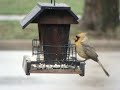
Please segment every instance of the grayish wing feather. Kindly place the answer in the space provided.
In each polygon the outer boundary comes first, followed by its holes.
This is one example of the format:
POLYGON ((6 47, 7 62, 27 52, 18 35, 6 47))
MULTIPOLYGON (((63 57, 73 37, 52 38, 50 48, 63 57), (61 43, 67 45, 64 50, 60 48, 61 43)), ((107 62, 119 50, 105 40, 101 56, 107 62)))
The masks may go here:
POLYGON ((97 53, 96 53, 94 48, 89 45, 85 44, 86 43, 81 43, 84 51, 85 53, 88 57, 88 59, 91 59, 99 63, 99 64, 107 76, 110 76, 108 72, 106 70, 98 59, 98 57, 97 53))
POLYGON ((81 43, 84 51, 85 53, 89 58, 90 59, 92 59, 96 61, 98 56, 97 53, 96 53, 94 48, 89 45, 85 44, 86 43, 81 43))

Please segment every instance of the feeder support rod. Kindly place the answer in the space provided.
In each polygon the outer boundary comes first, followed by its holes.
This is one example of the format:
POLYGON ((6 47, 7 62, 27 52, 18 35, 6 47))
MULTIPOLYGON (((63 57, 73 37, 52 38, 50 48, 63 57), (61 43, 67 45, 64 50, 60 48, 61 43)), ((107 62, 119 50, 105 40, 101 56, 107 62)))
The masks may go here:
POLYGON ((55 5, 55 0, 54 1, 54 7, 55 5))
MULTIPOLYGON (((54 0, 54 6, 55 6, 56 1, 54 0)), ((51 5, 53 2, 52 0, 51 0, 51 5)))

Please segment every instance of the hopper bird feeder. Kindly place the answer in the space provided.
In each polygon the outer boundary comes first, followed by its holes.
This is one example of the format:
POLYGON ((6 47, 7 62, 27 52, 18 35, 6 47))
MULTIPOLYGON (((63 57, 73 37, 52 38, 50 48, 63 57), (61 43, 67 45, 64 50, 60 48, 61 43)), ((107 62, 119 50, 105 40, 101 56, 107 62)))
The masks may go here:
POLYGON ((39 39, 33 39, 32 44, 32 57, 28 56, 24 56, 23 61, 23 67, 25 71, 26 75, 30 75, 30 73, 64 73, 75 74, 79 74, 82 76, 84 76, 84 69, 85 63, 77 60, 76 49, 75 45, 71 44, 69 41, 70 24, 78 24, 78 17, 72 12, 70 7, 68 5, 61 3, 59 4, 54 2, 54 5, 51 0, 51 3, 38 3, 28 15, 20 22, 23 29, 27 27, 30 23, 37 23, 38 25, 38 29, 39 39), (31 59, 35 58, 34 59, 34 60, 31 59))

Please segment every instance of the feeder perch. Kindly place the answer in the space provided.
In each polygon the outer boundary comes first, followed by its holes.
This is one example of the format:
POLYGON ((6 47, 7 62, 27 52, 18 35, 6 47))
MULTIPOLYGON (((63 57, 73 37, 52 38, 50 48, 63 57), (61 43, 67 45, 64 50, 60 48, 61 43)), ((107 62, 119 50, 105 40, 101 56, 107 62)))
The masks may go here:
POLYGON ((76 49, 75 45, 72 45, 69 41, 70 24, 78 24, 78 17, 72 12, 70 7, 67 5, 63 3, 58 4, 57 2, 55 5, 51 3, 39 3, 38 1, 38 3, 33 9, 20 23, 23 29, 27 27, 30 23, 37 23, 38 25, 38 29, 39 39, 33 39, 32 44, 32 56, 24 56, 23 63, 23 67, 26 74, 26 75, 30 75, 30 73, 62 73, 75 74, 79 74, 82 76, 84 76, 84 71, 85 63, 77 60, 76 49), (34 60, 30 59, 34 57, 34 60))

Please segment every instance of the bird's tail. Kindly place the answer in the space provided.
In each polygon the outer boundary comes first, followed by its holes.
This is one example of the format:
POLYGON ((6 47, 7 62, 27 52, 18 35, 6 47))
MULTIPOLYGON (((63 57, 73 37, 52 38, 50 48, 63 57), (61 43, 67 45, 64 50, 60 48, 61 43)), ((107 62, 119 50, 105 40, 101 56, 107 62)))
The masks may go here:
POLYGON ((99 60, 98 59, 98 63, 101 67, 105 73, 108 77, 110 76, 106 69, 105 69, 99 60))

